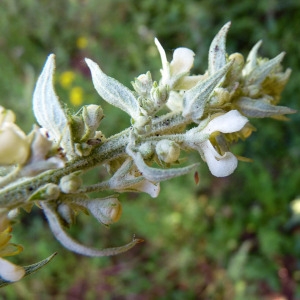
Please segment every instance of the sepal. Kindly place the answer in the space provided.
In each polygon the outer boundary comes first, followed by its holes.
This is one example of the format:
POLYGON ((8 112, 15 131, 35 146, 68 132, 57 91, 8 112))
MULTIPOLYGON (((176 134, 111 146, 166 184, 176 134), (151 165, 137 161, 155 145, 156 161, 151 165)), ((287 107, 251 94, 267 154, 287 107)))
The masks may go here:
POLYGON ((236 103, 236 105, 238 109, 241 113, 247 117, 257 118, 274 117, 283 115, 296 113, 296 110, 286 107, 282 106, 278 106, 270 104, 269 102, 263 99, 254 99, 256 100, 246 97, 241 97, 236 103))
POLYGON ((199 121, 203 114, 205 106, 209 99, 213 91, 218 85, 222 80, 223 76, 227 73, 233 62, 230 62, 208 78, 200 82, 194 87, 186 92, 183 99, 183 111, 182 115, 186 118, 191 118, 195 123, 199 123, 199 121))
POLYGON ((133 151, 130 145, 128 145, 126 149, 126 153, 127 152, 129 156, 131 156, 138 169, 142 174, 142 176, 152 182, 159 182, 167 180, 176 177, 184 175, 191 172, 192 171, 198 166, 198 164, 194 164, 186 167, 179 168, 163 169, 159 169, 150 167, 145 163, 141 154, 141 153, 133 151))

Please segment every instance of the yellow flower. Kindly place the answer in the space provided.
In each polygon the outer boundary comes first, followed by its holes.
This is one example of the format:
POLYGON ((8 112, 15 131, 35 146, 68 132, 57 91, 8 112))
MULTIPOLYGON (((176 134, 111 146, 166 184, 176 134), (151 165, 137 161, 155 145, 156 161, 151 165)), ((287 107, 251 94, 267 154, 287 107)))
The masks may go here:
POLYGON ((70 101, 74 106, 78 106, 82 104, 83 102, 83 91, 81 87, 76 86, 71 89, 69 95, 70 101))
POLYGON ((59 81, 61 86, 66 89, 69 88, 70 88, 71 85, 74 80, 75 76, 75 73, 72 71, 67 71, 63 72, 60 76, 59 81))
POLYGON ((83 49, 87 47, 88 42, 87 38, 86 38, 82 36, 80 37, 78 37, 76 41, 76 45, 78 49, 83 49))

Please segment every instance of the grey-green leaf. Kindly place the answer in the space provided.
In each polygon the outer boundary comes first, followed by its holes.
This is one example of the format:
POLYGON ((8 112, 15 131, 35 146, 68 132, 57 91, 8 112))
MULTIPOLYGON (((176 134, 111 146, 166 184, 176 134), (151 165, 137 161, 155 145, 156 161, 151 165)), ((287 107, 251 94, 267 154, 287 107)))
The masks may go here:
POLYGON ((58 143, 60 143, 68 155, 73 155, 73 149, 71 135, 71 131, 67 116, 61 105, 59 100, 55 92, 53 84, 53 78, 55 67, 55 54, 50 54, 46 62, 42 72, 37 82, 33 95, 33 111, 36 119, 40 126, 46 129, 51 137, 58 143))
POLYGON ((261 84, 264 80, 274 68, 280 64, 285 54, 284 52, 283 52, 278 55, 272 59, 267 61, 256 67, 246 76, 245 81, 247 85, 257 85, 261 84))
POLYGON ((260 47, 262 43, 262 39, 255 44, 249 53, 246 62, 246 64, 243 70, 243 75, 245 76, 247 75, 256 67, 257 63, 257 54, 260 47))
POLYGON ((228 63, 223 67, 204 81, 200 81, 196 86, 189 90, 184 94, 183 103, 183 111, 182 115, 187 118, 191 118, 194 122, 198 123, 203 114, 205 106, 209 98, 215 87, 220 83, 232 64, 232 62, 228 63))
POLYGON ((208 71, 209 75, 212 75, 225 66, 226 62, 226 36, 231 24, 231 22, 227 22, 220 30, 218 33, 214 38, 211 44, 209 49, 208 66, 208 71))
MULTIPOLYGON (((57 253, 53 253, 52 255, 45 259, 34 264, 28 266, 24 266, 25 274, 23 278, 37 271, 43 267, 51 261, 57 253)), ((3 287, 10 284, 14 283, 15 282, 6 281, 0 278, 0 287, 3 287)))
POLYGON ((139 170, 142 174, 143 177, 152 182, 156 182, 156 183, 187 174, 195 170, 195 169, 198 165, 199 164, 195 164, 188 166, 180 168, 161 169, 149 167, 144 161, 142 156, 141 153, 133 151, 130 147, 129 145, 126 150, 127 153, 133 158, 134 162, 139 170))
POLYGON ((260 99, 254 100, 247 97, 241 97, 236 103, 237 107, 240 112, 247 117, 260 118, 271 117, 283 115, 288 114, 292 114, 296 112, 296 110, 291 109, 287 107, 281 106, 277 106, 273 105, 262 99, 260 99))
POLYGON ((59 242, 66 248, 74 252, 82 255, 94 257, 109 256, 116 255, 127 251, 133 247, 137 244, 143 241, 134 237, 132 241, 125 245, 118 247, 102 249, 97 249, 86 246, 82 244, 75 240, 66 233, 64 229, 61 221, 54 208, 49 204, 45 202, 39 202, 47 218, 50 227, 54 235, 59 242))
POLYGON ((106 75, 100 68, 96 63, 91 60, 86 58, 85 60, 87 64, 90 69, 94 86, 97 91, 102 98, 109 103, 121 109, 130 115, 133 119, 137 119, 140 114, 140 111, 138 102, 134 95, 130 90, 115 79, 106 75))

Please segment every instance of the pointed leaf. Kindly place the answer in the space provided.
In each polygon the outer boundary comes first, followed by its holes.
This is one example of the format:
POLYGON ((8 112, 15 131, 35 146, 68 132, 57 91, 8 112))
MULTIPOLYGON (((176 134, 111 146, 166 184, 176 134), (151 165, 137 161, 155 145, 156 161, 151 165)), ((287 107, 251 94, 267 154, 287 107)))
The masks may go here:
POLYGON ((253 100, 249 98, 245 97, 241 97, 236 103, 240 112, 244 115, 248 117, 259 118, 271 117, 276 116, 287 114, 292 114, 296 112, 296 110, 291 109, 287 107, 282 106, 278 106, 272 105, 262 99, 253 100))
POLYGON ((86 58, 85 60, 87 64, 90 69, 94 86, 97 91, 102 98, 109 103, 121 109, 130 115, 133 119, 137 119, 140 111, 138 102, 134 95, 130 90, 115 79, 104 74, 100 68, 96 63, 91 60, 86 58))
POLYGON ((204 81, 200 81, 196 86, 189 90, 184 94, 183 105, 183 111, 182 115, 188 118, 192 118, 194 122, 198 123, 203 114, 205 106, 209 98, 215 87, 219 84, 223 77, 227 72, 232 64, 232 61, 223 67, 204 81))
POLYGON ((142 156, 140 152, 135 152, 128 146, 126 150, 126 151, 133 159, 137 167, 142 174, 143 177, 152 182, 159 182, 187 174, 194 170, 198 165, 199 164, 195 164, 185 167, 179 168, 163 169, 153 168, 148 166, 144 161, 142 156))
POLYGON ((212 75, 225 66, 226 62, 226 36, 231 24, 231 22, 227 22, 221 29, 215 37, 212 42, 209 49, 208 67, 208 71, 209 75, 212 75))
POLYGON ((113 248, 109 248, 98 250, 100 249, 91 248, 81 244, 68 235, 65 231, 59 217, 55 211, 50 205, 45 202, 39 202, 46 216, 51 230, 58 241, 66 248, 76 253, 83 255, 94 257, 108 256, 115 255, 125 252, 133 247, 137 244, 142 242, 142 240, 135 238, 129 243, 123 246, 113 248))
POLYGON ((253 69, 246 78, 246 84, 249 85, 257 85, 261 84, 264 80, 275 67, 279 65, 283 58, 285 54, 284 52, 283 52, 278 55, 272 59, 267 61, 253 69))
POLYGON ((257 63, 257 53, 262 43, 262 39, 255 44, 249 53, 249 54, 246 60, 246 64, 243 70, 243 75, 245 76, 247 75, 256 67, 257 63))
MULTIPOLYGON (((23 277, 21 278, 23 278, 37 271, 43 267, 50 262, 57 253, 55 253, 53 254, 47 258, 39 262, 28 266, 24 266, 23 268, 25 271, 25 273, 23 277)), ((1 278, 0 279, 0 287, 2 287, 13 283, 15 282, 8 281, 1 278)))
POLYGON ((53 78, 55 66, 55 55, 51 54, 48 58, 41 74, 38 80, 34 91, 33 98, 33 111, 37 121, 41 127, 45 128, 48 132, 51 138, 57 142, 61 142, 62 145, 67 154, 72 155, 73 151, 70 127, 68 123, 68 119, 66 114, 62 107, 56 94, 54 90, 53 82, 53 78))

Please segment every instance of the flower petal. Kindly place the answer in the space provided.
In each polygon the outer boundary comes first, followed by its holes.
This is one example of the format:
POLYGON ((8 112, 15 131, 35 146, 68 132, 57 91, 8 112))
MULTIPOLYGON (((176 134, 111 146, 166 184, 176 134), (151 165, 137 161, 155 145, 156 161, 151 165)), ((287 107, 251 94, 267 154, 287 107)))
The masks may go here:
POLYGON ((173 59, 170 64, 171 73, 172 75, 177 74, 189 72, 192 67, 193 66, 195 53, 191 50, 187 48, 182 47, 175 49, 175 50, 173 54, 173 59))
POLYGON ((160 189, 160 184, 158 183, 153 183, 148 180, 145 179, 137 183, 129 188, 127 189, 130 190, 140 192, 144 192, 148 194, 153 198, 155 198, 159 195, 160 189))
POLYGON ((4 281, 14 282, 19 280, 25 275, 25 271, 22 266, 18 266, 4 259, 0 258, 0 278, 6 280, 4 281))
POLYGON ((224 133, 229 133, 236 132, 242 129, 248 121, 248 119, 240 114, 237 110, 232 110, 228 112, 211 120, 202 132, 206 134, 210 134, 217 131, 224 133))
POLYGON ((203 154, 208 166, 210 171, 214 176, 219 177, 224 177, 229 175, 233 173, 237 166, 238 161, 236 157, 230 152, 226 152, 224 155, 220 155, 214 148, 210 141, 205 141, 207 142, 203 142, 202 147, 203 154))

